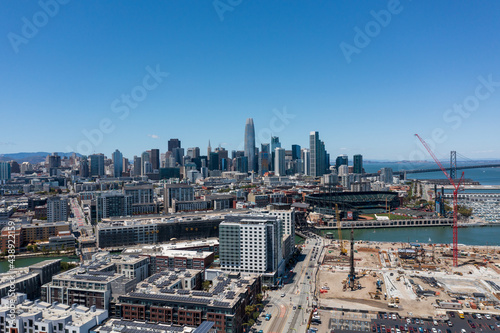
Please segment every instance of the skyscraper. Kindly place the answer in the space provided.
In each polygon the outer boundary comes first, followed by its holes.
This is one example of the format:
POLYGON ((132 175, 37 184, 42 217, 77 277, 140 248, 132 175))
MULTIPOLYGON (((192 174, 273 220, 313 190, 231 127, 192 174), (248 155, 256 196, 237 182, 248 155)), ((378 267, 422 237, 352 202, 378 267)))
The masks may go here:
POLYGON ((324 144, 319 138, 319 134, 316 130, 310 133, 310 160, 311 176, 315 177, 319 177, 326 173, 327 166, 326 159, 327 155, 324 144))
POLYGON ((102 154, 94 154, 89 156, 90 172, 90 176, 97 176, 99 177, 104 176, 104 155, 102 154))
POLYGON ((270 152, 271 156, 270 163, 270 168, 268 168, 272 171, 275 171, 275 164, 274 166, 275 158, 275 149, 277 148, 281 148, 281 144, 279 140, 279 137, 272 136, 271 139, 271 148, 270 152))
POLYGON ((274 161, 275 169, 275 174, 279 176, 284 176, 286 175, 285 156, 285 149, 283 148, 276 148, 275 151, 275 163, 274 161))
POLYGON ((159 157, 160 157, 159 149, 151 149, 150 160, 151 165, 153 170, 159 170, 160 166, 160 161, 159 157))
POLYGON ((150 154, 146 151, 141 154, 141 174, 143 177, 146 173, 145 169, 144 168, 146 162, 150 163, 150 154))
POLYGON ((297 160, 301 158, 301 149, 300 145, 294 144, 292 146, 292 160, 297 160))
POLYGON ((270 170, 269 168, 270 160, 269 162, 270 156, 270 144, 266 143, 268 144, 261 144, 261 150, 259 154, 259 172, 261 176, 268 172, 270 170))
POLYGON ((133 175, 136 176, 140 176, 141 174, 142 167, 141 166, 141 157, 135 156, 134 155, 133 163, 134 167, 133 168, 134 170, 133 175))
POLYGON ((173 138, 168 141, 168 151, 173 152, 174 149, 177 148, 181 148, 181 141, 179 139, 173 138))
POLYGON ((359 174, 363 173, 363 162, 362 155, 358 154, 353 156, 353 173, 355 174, 359 174))
POLYGON ((123 168, 123 156, 121 152, 117 149, 113 152, 112 156, 114 171, 114 177, 120 177, 122 176, 123 168))
POLYGON ((7 162, 0 162, 0 183, 3 181, 9 180, 11 177, 11 167, 9 163, 7 162))
POLYGON ((253 118, 248 118, 246 121, 245 130, 244 147, 245 155, 248 159, 248 168, 249 172, 255 171, 255 132, 254 127, 253 118))
POLYGON ((346 155, 340 155, 336 158, 336 162, 335 166, 338 172, 340 166, 343 165, 348 165, 348 156, 346 155))
POLYGON ((310 153, 309 149, 303 148, 301 151, 302 155, 303 167, 303 173, 306 175, 311 175, 310 158, 310 153))

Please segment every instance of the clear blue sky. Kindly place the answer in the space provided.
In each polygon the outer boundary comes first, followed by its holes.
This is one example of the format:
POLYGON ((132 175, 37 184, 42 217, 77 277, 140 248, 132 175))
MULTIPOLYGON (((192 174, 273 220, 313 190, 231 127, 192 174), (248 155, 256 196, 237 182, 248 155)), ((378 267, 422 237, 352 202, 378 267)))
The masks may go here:
MULTIPOLYGON (((438 156, 445 158, 452 149, 470 158, 500 158, 500 83, 485 85, 479 78, 500 82, 499 1, 402 1, 395 7, 388 1, 243 1, 232 8, 228 0, 218 1, 232 9, 221 14, 210 1, 70 1, 57 9, 47 6, 52 16, 43 13, 37 1, 0 1, 0 111, 0 153, 28 151, 65 151, 79 147, 110 155, 117 147, 129 158, 151 148, 166 150, 168 138, 179 138, 184 148, 198 146, 205 152, 208 140, 229 150, 242 149, 245 119, 253 116, 257 135, 265 139, 271 129, 287 149, 295 143, 307 148, 309 131, 318 131, 331 155, 362 153, 366 159, 387 159, 392 160, 430 158, 422 153, 413 133, 431 140, 433 131, 441 129, 443 139, 434 147, 438 156), (101 121, 110 121, 111 130, 94 137, 94 144, 90 144, 82 131, 97 131, 101 121), (132 92, 140 99, 124 118, 121 96, 132 92), (149 91, 142 87, 148 68, 169 73, 158 85, 153 79, 146 81, 149 91), (389 22, 378 23, 370 12, 393 10, 389 22), (348 62, 340 45, 358 48, 348 62), (357 37, 356 27, 372 35, 369 44, 357 37), (453 104, 465 104, 472 111, 460 114, 453 110, 453 104), (276 121, 275 111, 295 116, 276 121)), ((41 0, 51 4, 56 0, 41 0)))

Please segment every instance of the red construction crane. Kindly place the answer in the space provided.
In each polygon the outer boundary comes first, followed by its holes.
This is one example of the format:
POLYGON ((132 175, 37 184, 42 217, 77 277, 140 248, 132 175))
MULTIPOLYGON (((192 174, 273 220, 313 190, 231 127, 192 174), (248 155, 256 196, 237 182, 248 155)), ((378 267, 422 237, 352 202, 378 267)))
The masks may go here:
POLYGON ((436 157, 426 142, 417 134, 415 135, 422 143, 434 160, 450 182, 450 184, 454 187, 453 196, 453 266, 456 267, 458 266, 458 240, 457 235, 458 227, 457 223, 458 221, 458 192, 464 176, 464 171, 462 174, 458 184, 455 184, 455 180, 451 177, 441 163, 436 157))

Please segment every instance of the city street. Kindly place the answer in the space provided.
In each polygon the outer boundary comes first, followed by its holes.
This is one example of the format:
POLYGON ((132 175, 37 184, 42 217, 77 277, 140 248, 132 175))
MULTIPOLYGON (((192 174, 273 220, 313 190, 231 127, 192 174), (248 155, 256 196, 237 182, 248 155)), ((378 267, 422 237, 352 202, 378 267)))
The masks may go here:
POLYGON ((271 320, 265 321, 265 313, 261 318, 261 324, 253 326, 257 332, 260 330, 267 333, 290 332, 305 332, 310 312, 314 299, 315 276, 317 269, 317 263, 323 244, 323 239, 319 239, 309 238, 302 251, 302 256, 303 260, 299 260, 293 270, 294 274, 281 289, 268 291, 267 296, 268 304, 264 312, 272 314, 271 320))

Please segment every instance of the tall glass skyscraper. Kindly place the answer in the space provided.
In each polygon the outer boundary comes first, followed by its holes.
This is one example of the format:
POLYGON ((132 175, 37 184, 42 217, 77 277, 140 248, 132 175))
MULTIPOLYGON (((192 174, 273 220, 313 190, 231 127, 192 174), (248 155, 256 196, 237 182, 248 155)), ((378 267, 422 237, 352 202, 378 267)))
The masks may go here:
POLYGON ((255 171, 255 132, 254 127, 253 118, 247 118, 245 128, 245 132, 244 147, 245 155, 248 159, 248 172, 255 171))
POLYGON ((316 130, 310 133, 310 162, 311 176, 315 177, 319 177, 326 173, 327 167, 327 151, 326 153, 324 142, 319 139, 319 134, 316 130))
POLYGON ((358 154, 353 156, 353 173, 358 174, 362 174, 363 172, 363 162, 362 155, 358 154))
POLYGON ((114 153, 112 155, 113 164, 114 168, 114 177, 120 177, 122 176, 123 168, 123 156, 121 152, 117 149, 116 149, 114 153))

